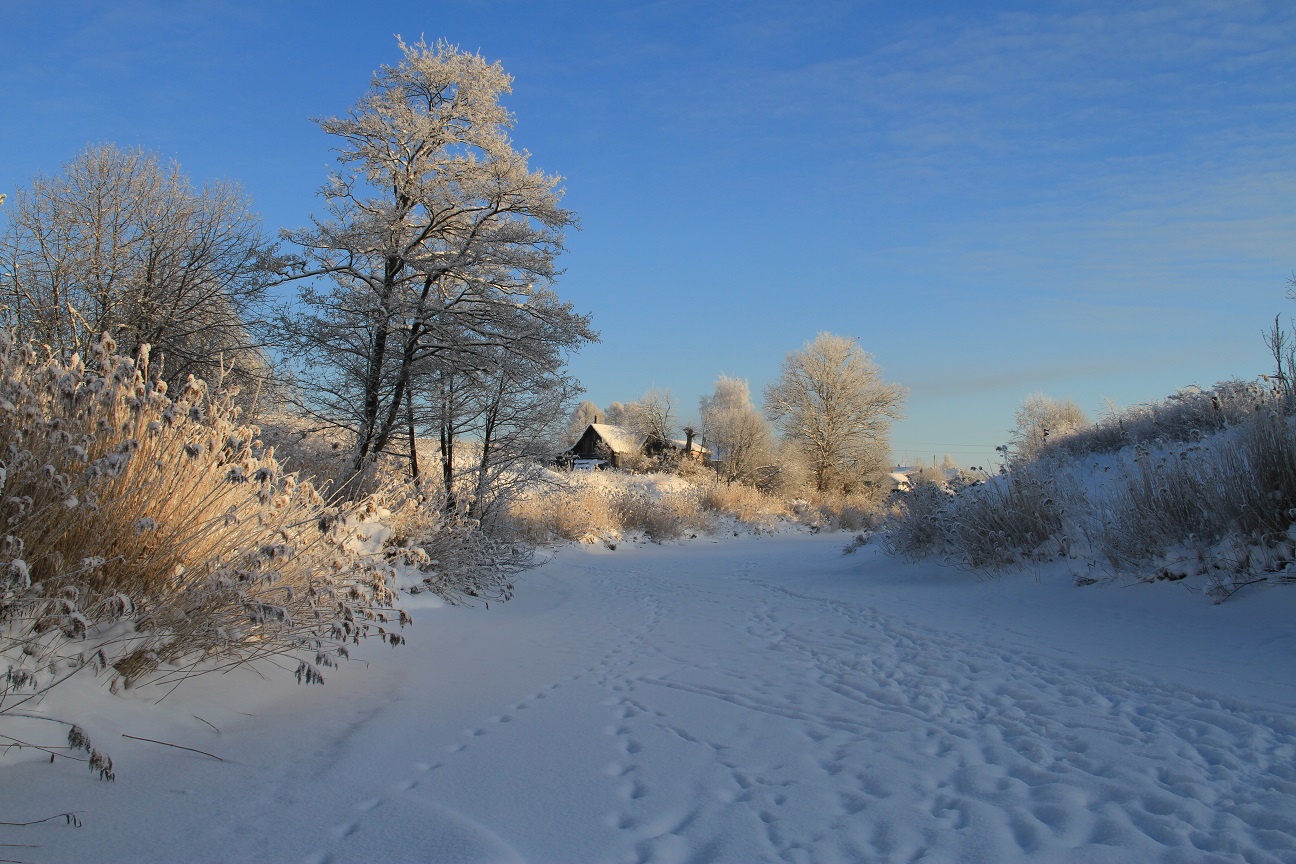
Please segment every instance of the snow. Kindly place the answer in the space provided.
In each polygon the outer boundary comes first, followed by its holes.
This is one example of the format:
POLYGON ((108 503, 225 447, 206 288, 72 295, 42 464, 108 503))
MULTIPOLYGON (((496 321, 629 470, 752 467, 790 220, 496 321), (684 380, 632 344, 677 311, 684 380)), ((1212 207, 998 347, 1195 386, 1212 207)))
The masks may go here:
POLYGON ((642 446, 642 440, 636 433, 621 426, 609 424, 596 423, 590 425, 616 454, 629 454, 638 452, 642 446))
POLYGON ((117 782, 101 784, 81 766, 11 751, 0 762, 1 819, 17 822, 75 809, 84 827, 0 828, 0 843, 38 844, 12 857, 33 861, 558 862, 1287 862, 1296 861, 1296 675, 1295 590, 1274 587, 1216 606, 1174 584, 1075 586, 1061 564, 989 580, 938 564, 897 562, 870 546, 842 556, 847 536, 786 534, 667 545, 567 546, 520 580, 514 601, 487 609, 443 606, 425 594, 407 600, 416 622, 404 647, 363 644, 323 687, 296 686, 287 671, 261 677, 252 669, 192 680, 168 695, 148 685, 116 696, 89 678, 57 690, 38 710, 76 719, 116 763, 117 782), (223 760, 125 737, 122 733, 197 748, 223 760))

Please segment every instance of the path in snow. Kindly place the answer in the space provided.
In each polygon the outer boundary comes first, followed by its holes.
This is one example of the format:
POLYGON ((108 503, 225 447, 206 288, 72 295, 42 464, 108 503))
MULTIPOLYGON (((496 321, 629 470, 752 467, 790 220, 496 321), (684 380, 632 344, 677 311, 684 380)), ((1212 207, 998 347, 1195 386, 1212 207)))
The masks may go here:
MULTIPOLYGON (((347 670, 302 698, 294 691, 216 737, 240 758, 233 767, 138 749, 119 761, 119 777, 170 778, 94 796, 84 830, 42 833, 47 849, 87 860, 288 860, 335 864, 364 861, 709 862, 1296 861, 1296 711, 1268 657, 1236 659, 1240 679, 1272 683, 1265 706, 1183 683, 1197 673, 1147 666, 1136 675, 1078 646, 1038 642, 983 617, 998 592, 1019 615, 1035 594, 1075 599, 1053 608, 1085 616, 1089 594, 1061 594, 1021 573, 1017 588, 1004 589, 882 558, 871 550, 843 559, 840 538, 790 538, 592 553, 572 548, 522 582, 516 601, 492 610, 423 610, 404 650, 372 655, 374 667, 362 676, 347 670), (134 807, 177 814, 146 843, 100 823, 128 819, 134 807), (120 847, 122 859, 90 853, 120 847)), ((1157 643, 1143 631, 1115 649, 1157 643)), ((1184 657, 1209 661, 1199 646, 1184 646, 1184 657)))

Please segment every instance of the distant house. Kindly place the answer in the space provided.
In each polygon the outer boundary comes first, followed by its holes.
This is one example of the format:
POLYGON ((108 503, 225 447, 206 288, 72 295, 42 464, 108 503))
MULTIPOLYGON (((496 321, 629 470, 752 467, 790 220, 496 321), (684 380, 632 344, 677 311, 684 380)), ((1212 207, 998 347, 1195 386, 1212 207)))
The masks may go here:
POLYGON ((691 459, 698 462, 710 460, 713 454, 711 450, 694 440, 694 435, 691 430, 686 430, 688 434, 686 439, 674 439, 667 442, 670 447, 691 459))
POLYGON ((710 455, 710 451, 694 440, 692 433, 684 440, 649 440, 624 427, 602 423, 593 423, 588 426, 576 443, 561 455, 560 461, 569 464, 608 466, 616 468, 625 467, 627 458, 639 455, 657 456, 662 454, 675 452, 686 455, 695 461, 702 461, 710 455))
POLYGON ((913 483, 912 476, 918 473, 918 469, 912 468, 906 468, 898 465, 895 471, 890 472, 889 476, 892 492, 907 492, 911 490, 913 483))
POLYGON ((944 484, 948 484, 959 479, 960 473, 957 468, 925 469, 920 466, 907 466, 897 465, 889 474, 892 492, 907 492, 912 490, 920 475, 926 473, 929 478, 938 474, 944 478, 944 484))
POLYGON ((567 463, 589 460, 599 460, 612 467, 621 467, 623 460, 627 457, 643 452, 643 442, 635 433, 623 427, 610 424, 594 423, 589 425, 575 444, 563 453, 561 459, 567 463))

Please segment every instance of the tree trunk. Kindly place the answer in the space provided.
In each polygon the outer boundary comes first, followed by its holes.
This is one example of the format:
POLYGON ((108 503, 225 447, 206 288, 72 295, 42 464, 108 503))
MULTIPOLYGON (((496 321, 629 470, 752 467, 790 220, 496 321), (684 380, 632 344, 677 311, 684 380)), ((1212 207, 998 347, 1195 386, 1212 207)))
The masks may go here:
POLYGON ((416 488, 421 486, 421 480, 418 461, 417 446, 412 399, 412 388, 406 388, 406 412, 410 453, 410 467, 411 479, 416 488))
POLYGON ((444 512, 451 515, 458 508, 454 489, 454 454, 455 422, 453 406, 454 383, 446 373, 442 373, 441 378, 440 446, 443 486, 445 495, 444 512))

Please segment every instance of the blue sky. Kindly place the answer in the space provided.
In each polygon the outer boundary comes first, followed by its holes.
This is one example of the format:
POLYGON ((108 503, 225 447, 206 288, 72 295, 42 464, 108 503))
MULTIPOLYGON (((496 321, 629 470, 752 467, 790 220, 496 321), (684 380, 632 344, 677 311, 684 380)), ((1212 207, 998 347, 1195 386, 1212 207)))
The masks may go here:
POLYGON ((823 330, 853 336, 910 395, 907 420, 895 427, 895 458, 907 461, 950 453, 962 464, 991 464, 1020 401, 1034 391, 1075 399, 1094 417, 1109 399, 1122 406, 1163 397, 1180 387, 1269 371, 1261 334, 1275 313, 1296 313, 1284 290, 1296 264, 1296 7, 1287 2, 1053 3, 697 2, 253 2, 0 0, 0 192, 57 168, 91 141, 137 144, 178 160, 192 178, 241 181, 270 230, 306 224, 331 162, 330 143, 308 118, 342 113, 362 94, 375 67, 399 60, 394 37, 445 39, 499 61, 514 78, 515 144, 533 153, 533 165, 566 177, 567 205, 579 212, 583 230, 570 236, 559 293, 593 315, 603 341, 575 357, 571 366, 597 404, 633 399, 654 385, 671 389, 686 420, 719 373, 747 378, 758 395, 786 355, 823 330))

